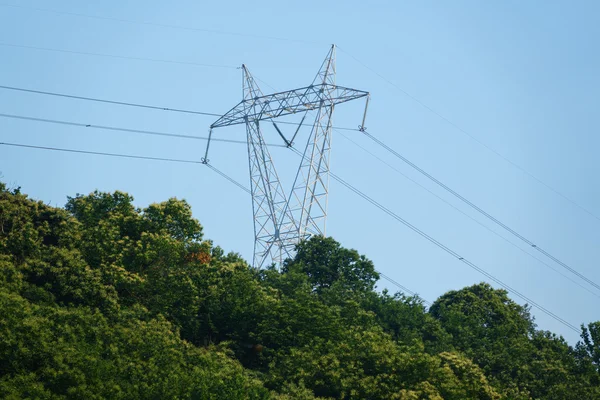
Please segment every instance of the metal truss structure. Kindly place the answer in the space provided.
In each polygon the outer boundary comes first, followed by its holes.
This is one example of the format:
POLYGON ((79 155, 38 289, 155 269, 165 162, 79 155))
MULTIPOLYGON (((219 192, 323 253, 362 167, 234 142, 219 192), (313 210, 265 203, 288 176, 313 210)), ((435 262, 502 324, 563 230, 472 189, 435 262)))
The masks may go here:
POLYGON ((245 123, 246 127, 255 237, 253 265, 256 269, 271 264, 280 264, 283 260, 294 255, 295 245, 312 235, 325 235, 329 186, 329 160, 331 148, 332 118, 335 105, 364 97, 367 99, 361 129, 364 124, 369 96, 368 92, 335 85, 335 46, 332 46, 316 77, 309 86, 272 94, 264 95, 245 65, 242 66, 243 80, 243 100, 211 125, 209 138, 203 163, 208 163, 208 152, 213 129, 245 123), (261 131, 261 121, 268 121, 272 123, 287 147, 291 147, 309 111, 316 114, 290 194, 286 196, 261 131), (300 113, 305 113, 291 140, 286 138, 275 122, 278 117, 300 113))

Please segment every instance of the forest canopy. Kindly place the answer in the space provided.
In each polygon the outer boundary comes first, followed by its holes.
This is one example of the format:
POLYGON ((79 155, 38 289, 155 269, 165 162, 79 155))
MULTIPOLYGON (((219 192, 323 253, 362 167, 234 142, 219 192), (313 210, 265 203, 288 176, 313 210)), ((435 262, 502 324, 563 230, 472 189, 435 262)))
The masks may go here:
POLYGON ((188 202, 174 198, 139 209, 129 194, 96 192, 69 198, 64 208, 50 207, 0 183, 0 399, 351 399, 600 399, 600 321, 581 327, 581 340, 573 347, 558 335, 537 328, 527 306, 518 305, 506 293, 483 282, 447 293, 426 308, 421 298, 377 289, 378 274, 371 259, 327 237, 313 237, 298 246, 296 257, 286 260, 281 269, 254 270, 237 253, 227 253, 207 239, 188 202))

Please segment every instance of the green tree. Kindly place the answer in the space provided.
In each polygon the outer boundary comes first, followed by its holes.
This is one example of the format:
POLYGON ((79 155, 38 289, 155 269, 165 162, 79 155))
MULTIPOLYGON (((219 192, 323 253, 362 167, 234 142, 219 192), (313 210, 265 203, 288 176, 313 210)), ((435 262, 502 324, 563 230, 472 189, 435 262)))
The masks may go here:
POLYGON ((581 335, 582 341, 578 342, 577 346, 580 353, 581 353, 588 357, 599 372, 600 372, 600 321, 589 323, 587 327, 583 325, 581 327, 582 331, 581 335))
POLYGON ((506 291, 492 288, 489 284, 481 283, 458 291, 451 291, 443 295, 434 302, 429 311, 432 316, 440 321, 443 327, 452 337, 451 343, 455 348, 474 360, 485 372, 490 377, 508 387, 513 387, 517 393, 525 393, 516 396, 526 396, 527 390, 524 384, 532 378, 526 362, 528 356, 533 350, 529 337, 534 331, 535 327, 527 306, 521 306, 511 300, 506 291))
POLYGON ((347 288, 354 291, 369 291, 373 289, 377 280, 379 279, 379 275, 375 270, 373 263, 364 256, 360 255, 356 250, 346 249, 333 239, 320 236, 314 236, 296 246, 297 253, 295 257, 285 261, 282 269, 284 273, 296 267, 308 276, 310 284, 316 292, 331 287, 334 283, 339 282, 347 288))

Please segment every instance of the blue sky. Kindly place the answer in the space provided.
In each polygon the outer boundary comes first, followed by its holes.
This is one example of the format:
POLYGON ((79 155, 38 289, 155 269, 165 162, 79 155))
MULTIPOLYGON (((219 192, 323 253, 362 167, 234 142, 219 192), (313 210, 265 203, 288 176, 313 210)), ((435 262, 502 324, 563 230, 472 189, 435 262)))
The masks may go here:
MULTIPOLYGON (((0 4, 0 85, 219 113, 224 113, 241 99, 241 72, 235 68, 245 63, 266 92, 303 86, 311 82, 332 42, 337 45, 337 84, 372 92, 367 124, 369 132, 506 224, 591 279, 599 282, 600 221, 545 187, 465 134, 463 130, 596 215, 600 215, 598 110, 600 85, 598 3, 593 1, 481 1, 211 2, 105 1, 101 2, 9 0, 0 4), (93 56, 19 47, 13 45, 224 66, 216 67, 93 56), (55 11, 92 15, 109 19, 93 18, 39 10, 50 7, 55 11), (435 114, 408 96, 406 92, 433 110, 435 114), (151 23, 118 22, 110 18, 151 23), (172 28, 158 24, 199 29, 172 28)), ((6 183, 19 186, 33 197, 61 207, 75 193, 122 190, 133 194, 139 207, 172 197, 185 198, 205 228, 206 238, 251 260, 253 240, 251 201, 244 192, 201 165, 175 164, 53 152, 0 146, 0 170, 6 183)), ((333 137, 332 170, 435 238, 574 325, 599 319, 599 299, 488 231, 377 160, 336 132, 333 137)), ((373 259, 378 269, 432 302, 440 294, 484 280, 483 276, 455 260, 333 181, 329 201, 328 234, 373 259)), ((205 136, 212 117, 131 108, 0 90, 0 113, 205 136)), ((203 156, 205 142, 130 134, 0 118, 0 141, 45 146, 195 160, 203 156)), ((457 207, 532 253, 531 249, 449 195, 356 131, 344 134, 457 207)), ((209 158, 216 167, 249 186, 245 145, 214 143, 209 158)), ((335 125, 354 128, 362 121, 362 102, 340 105, 334 118, 335 125)), ((285 148, 271 151, 288 189, 296 162, 285 148)), ((578 335, 534 308, 538 327, 561 333, 573 344, 578 335)), ((216 130, 217 137, 245 140, 244 126, 216 130)), ((268 141, 278 140, 275 131, 264 130, 268 141)), ((544 261, 567 275, 556 263, 544 261)))

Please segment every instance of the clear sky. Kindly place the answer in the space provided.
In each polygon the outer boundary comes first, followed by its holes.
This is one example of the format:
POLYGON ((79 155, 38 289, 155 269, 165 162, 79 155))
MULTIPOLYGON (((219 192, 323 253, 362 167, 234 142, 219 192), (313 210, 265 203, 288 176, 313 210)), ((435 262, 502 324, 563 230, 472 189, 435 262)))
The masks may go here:
MULTIPOLYGON (((600 213, 599 149, 600 35, 600 3, 593 1, 254 1, 77 1, 5 0, 0 5, 0 85, 219 113, 224 113, 241 99, 241 63, 245 63, 266 92, 304 86, 311 82, 332 42, 337 44, 337 84, 372 92, 367 124, 369 132, 491 214, 595 282, 599 282, 600 220, 581 210, 470 138, 454 124, 599 217, 600 213), (49 51, 38 48, 184 62, 170 63, 49 51), (412 95, 451 123, 424 107, 397 88, 412 95), (90 18, 67 13, 83 14, 106 18, 90 18), (113 19, 151 23, 141 24, 113 19)), ((45 202, 59 206, 76 193, 122 190, 133 194, 139 207, 174 197, 186 199, 205 228, 206 238, 251 260, 253 241, 251 202, 248 195, 204 166, 112 158, 0 146, 0 170, 4 181, 45 202)), ((583 283, 595 296, 500 239, 334 132, 331 170, 443 243, 574 325, 599 319, 600 292, 583 283)), ((328 234, 373 259, 377 268, 430 301, 447 291, 480 282, 485 279, 335 182, 331 182, 328 234)), ((204 136, 214 117, 146 110, 0 90, 0 113, 204 136)), ((0 117, 0 141, 25 144, 197 160, 203 156, 205 142, 89 129, 4 118, 0 117)), ((358 132, 343 133, 441 197, 570 277, 578 279, 450 196, 358 132)), ((245 145, 214 143, 209 158, 216 167, 249 186, 245 145)), ((355 128, 361 121, 363 103, 345 104, 336 109, 334 125, 355 128)), ((297 160, 285 149, 271 150, 287 189, 297 160)), ((539 328, 553 330, 575 343, 577 334, 533 308, 539 328)), ((245 140, 243 125, 216 131, 217 137, 245 140)), ((265 129, 266 140, 277 142, 276 132, 265 129)))

